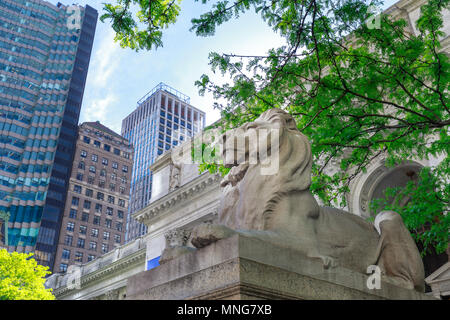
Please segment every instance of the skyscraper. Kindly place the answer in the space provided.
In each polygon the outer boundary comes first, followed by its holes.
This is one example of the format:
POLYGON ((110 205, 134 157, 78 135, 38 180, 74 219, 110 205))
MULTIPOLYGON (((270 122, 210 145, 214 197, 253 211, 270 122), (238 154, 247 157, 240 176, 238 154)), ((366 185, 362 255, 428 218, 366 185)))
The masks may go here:
POLYGON ((3 229, 8 238, 7 246, 9 251, 29 252, 35 251, 37 260, 42 264, 52 266, 62 217, 77 135, 78 121, 98 15, 96 10, 90 7, 55 5, 39 0, 0 0, 0 209, 5 224, 9 227, 3 229))
POLYGON ((127 219, 126 242, 146 233, 145 226, 135 221, 130 215, 143 208, 149 203, 151 196, 152 177, 149 166, 154 163, 155 159, 165 151, 178 144, 202 130, 205 124, 205 113, 191 105, 189 97, 164 83, 160 83, 138 101, 138 107, 122 121, 122 135, 134 145, 134 161, 130 189, 130 203, 127 219))

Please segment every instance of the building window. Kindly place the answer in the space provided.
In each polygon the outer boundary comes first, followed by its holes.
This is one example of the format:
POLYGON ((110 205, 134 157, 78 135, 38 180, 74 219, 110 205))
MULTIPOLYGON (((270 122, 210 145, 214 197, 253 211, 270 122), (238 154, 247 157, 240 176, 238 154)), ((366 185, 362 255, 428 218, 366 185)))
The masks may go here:
POLYGON ((83 235, 85 235, 87 232, 87 227, 82 225, 80 225, 79 229, 79 233, 83 235))
POLYGON ((89 220, 89 214, 84 212, 82 214, 82 221, 84 222, 88 222, 89 220))
POLYGON ((99 182, 99 187, 101 188, 105 188, 105 181, 101 180, 99 182))
POLYGON ((105 226, 108 228, 112 228, 112 220, 110 219, 105 219, 105 226))
POLYGON ((74 226, 75 226, 73 222, 69 222, 68 221, 66 230, 72 232, 74 231, 74 226))
POLYGON ((63 248, 62 255, 62 259, 66 259, 69 260, 70 258, 70 250, 64 249, 63 248))
POLYGON ((94 216, 93 220, 93 224, 96 225, 100 225, 101 218, 98 216, 94 216))
POLYGON ((112 196, 108 195, 108 203, 114 204, 115 202, 115 198, 112 196))
POLYGON ((77 247, 80 248, 84 248, 85 244, 85 239, 79 238, 78 237, 77 243, 77 247))
POLYGON ((105 231, 103 234, 103 239, 105 240, 109 240, 110 238, 110 232, 105 231))
POLYGON ((75 262, 82 262, 83 258, 83 253, 81 252, 76 252, 75 255, 75 262))
POLYGON ((127 159, 130 159, 130 153, 126 152, 123 152, 123 157, 127 159))
POLYGON ((100 176, 105 177, 106 175, 106 170, 104 169, 103 168, 100 172, 100 176))
MULTIPOLYGON (((96 196, 97 200, 104 200, 104 194, 100 192, 97 192, 97 198, 96 196)), ((101 208, 101 205, 100 206, 101 208)))
POLYGON ((94 182, 95 178, 91 176, 88 176, 88 180, 87 178, 88 182, 88 184, 92 184, 90 185, 94 184, 94 182))
POLYGON ((95 255, 88 255, 88 257, 87 261, 89 262, 95 259, 95 255))
POLYGON ((122 219, 124 215, 124 212, 120 210, 118 210, 117 214, 119 219, 122 219))
POLYGON ((102 164, 104 165, 108 165, 108 159, 104 158, 102 158, 102 164))
POLYGON ((114 162, 112 164, 112 168, 114 169, 118 169, 118 163, 114 162))
POLYGON ((113 152, 115 155, 119 155, 120 157, 120 149, 114 148, 113 152))
POLYGON ((121 236, 119 235, 115 235, 114 238, 115 243, 119 243, 120 245, 121 240, 121 236))
POLYGON ((119 188, 120 194, 125 194, 125 187, 121 186, 119 188))
POLYGON ((90 166, 89 171, 93 173, 97 172, 96 171, 96 170, 95 166, 90 166))
POLYGON ((91 231, 91 236, 97 238, 98 236, 99 230, 95 228, 92 228, 91 231))
POLYGON ((66 272, 67 270, 68 265, 64 263, 62 263, 61 262, 59 271, 62 272, 66 272))
POLYGON ((94 140, 94 146, 98 148, 100 148, 101 143, 99 142, 101 141, 94 140))
POLYGON ((77 210, 75 209, 70 209, 69 214, 69 218, 74 219, 78 218, 77 217, 77 210))
POLYGON ((72 205, 74 206, 78 206, 79 202, 80 204, 80 199, 76 197, 72 197, 72 205))
POLYGON ((128 166, 124 165, 123 164, 122 171, 124 172, 128 172, 128 166))
POLYGON ((72 246, 73 237, 70 235, 66 235, 64 241, 64 245, 71 246, 72 246))
POLYGON ((116 222, 116 230, 118 231, 122 231, 123 226, 121 222, 116 222))
POLYGON ((86 136, 84 136, 83 139, 84 142, 88 144, 90 144, 90 138, 86 136))
POLYGON ((86 189, 85 191, 85 195, 89 197, 93 197, 93 190, 91 189, 86 189))
POLYGON ((98 160, 98 156, 96 154, 92 154, 91 159, 93 162, 97 162, 98 160))
POLYGON ((113 208, 109 207, 107 207, 106 212, 106 214, 112 216, 113 214, 113 208))
POLYGON ((97 242, 93 241, 92 240, 89 244, 89 250, 94 251, 98 250, 97 249, 97 242))
POLYGON ((112 181, 116 181, 117 176, 115 176, 117 175, 113 173, 112 175, 111 173, 111 179, 112 181))
POLYGON ((77 193, 81 194, 82 188, 80 185, 74 185, 73 191, 76 193, 77 193))
POLYGON ((122 207, 125 207, 125 200, 121 199, 118 200, 118 205, 122 207))
POLYGON ((103 243, 102 246, 102 253, 107 253, 108 251, 108 244, 103 243))
POLYGON ((104 144, 104 150, 110 152, 111 148, 111 146, 106 144, 104 144))
POLYGON ((79 173, 76 174, 76 179, 80 181, 83 181, 83 174, 79 173))
POLYGON ((84 170, 85 169, 85 165, 84 161, 80 161, 78 165, 78 169, 84 170))
POLYGON ((81 150, 80 155, 81 157, 86 158, 87 156, 87 152, 85 150, 81 150))
POLYGON ((127 181, 126 177, 122 177, 121 179, 121 183, 124 184, 128 183, 127 182, 127 181))
POLYGON ((96 203, 95 208, 95 212, 100 213, 102 212, 102 204, 96 203))
POLYGON ((115 184, 111 183, 110 186, 110 191, 115 192, 115 184))
POLYGON ((91 207, 91 201, 87 200, 84 200, 84 203, 83 208, 86 209, 90 209, 91 207))

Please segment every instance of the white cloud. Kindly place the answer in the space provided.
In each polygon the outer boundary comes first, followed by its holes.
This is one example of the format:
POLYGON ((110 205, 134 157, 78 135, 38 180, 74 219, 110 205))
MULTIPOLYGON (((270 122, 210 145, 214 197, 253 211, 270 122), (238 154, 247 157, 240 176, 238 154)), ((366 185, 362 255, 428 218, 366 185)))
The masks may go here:
POLYGON ((82 116, 82 122, 89 121, 99 121, 103 124, 120 133, 120 123, 118 127, 115 123, 108 124, 111 120, 111 111, 112 113, 111 107, 117 102, 118 98, 116 95, 110 93, 103 97, 94 98, 84 109, 82 116))
POLYGON ((93 80, 92 84, 97 87, 103 88, 107 86, 109 80, 119 65, 120 53, 121 48, 118 44, 114 42, 114 31, 111 29, 103 38, 100 44, 95 53, 94 58, 91 64, 93 68, 93 80))

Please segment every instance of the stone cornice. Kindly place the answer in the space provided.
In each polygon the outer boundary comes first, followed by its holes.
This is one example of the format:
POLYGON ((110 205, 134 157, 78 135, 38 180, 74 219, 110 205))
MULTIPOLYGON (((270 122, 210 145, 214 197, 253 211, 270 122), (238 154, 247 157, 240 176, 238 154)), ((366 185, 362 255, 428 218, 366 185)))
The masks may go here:
POLYGON ((165 212, 170 208, 173 207, 181 202, 186 201, 200 195, 206 188, 215 184, 218 184, 221 179, 220 175, 212 175, 206 172, 201 175, 190 182, 170 193, 150 204, 146 207, 133 215, 133 218, 142 223, 149 225, 151 221, 165 212))
MULTIPOLYGON (((141 263, 145 264, 146 254, 146 247, 140 249, 134 253, 116 261, 109 264, 105 267, 97 270, 91 273, 86 274, 81 277, 81 286, 82 288, 93 282, 102 278, 106 275, 112 276, 118 272, 123 271, 131 267, 141 263)), ((53 294, 58 298, 70 292, 74 291, 74 289, 70 289, 65 285, 53 290, 53 294)))
POLYGON ((155 162, 151 165, 150 165, 149 169, 154 173, 169 165, 172 161, 171 155, 172 153, 173 152, 169 151, 158 157, 155 162))

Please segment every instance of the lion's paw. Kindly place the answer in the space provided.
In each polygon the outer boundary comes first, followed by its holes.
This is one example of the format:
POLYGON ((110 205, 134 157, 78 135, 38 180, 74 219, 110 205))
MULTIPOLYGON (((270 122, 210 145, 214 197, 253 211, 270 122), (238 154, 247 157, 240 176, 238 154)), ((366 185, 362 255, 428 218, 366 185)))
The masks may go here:
POLYGON ((194 228, 191 234, 191 242, 194 247, 198 248, 202 248, 210 244, 219 240, 227 238, 235 234, 235 231, 229 228, 222 225, 213 224, 209 223, 204 223, 194 228))

